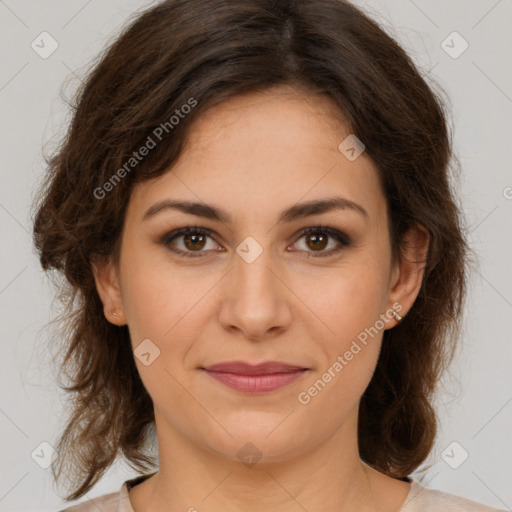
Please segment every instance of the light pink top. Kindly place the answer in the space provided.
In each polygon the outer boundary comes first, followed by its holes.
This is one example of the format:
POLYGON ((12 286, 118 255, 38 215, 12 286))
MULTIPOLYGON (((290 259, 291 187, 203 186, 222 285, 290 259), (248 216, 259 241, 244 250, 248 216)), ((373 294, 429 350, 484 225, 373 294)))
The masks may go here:
MULTIPOLYGON (((411 479, 411 488, 407 499, 398 512, 506 512, 505 509, 495 509, 465 498, 437 490, 429 489, 411 479)), ((60 511, 59 512, 112 512, 134 512, 129 497, 129 491, 132 487, 153 475, 155 473, 145 474, 124 482, 119 491, 93 498, 60 511)))

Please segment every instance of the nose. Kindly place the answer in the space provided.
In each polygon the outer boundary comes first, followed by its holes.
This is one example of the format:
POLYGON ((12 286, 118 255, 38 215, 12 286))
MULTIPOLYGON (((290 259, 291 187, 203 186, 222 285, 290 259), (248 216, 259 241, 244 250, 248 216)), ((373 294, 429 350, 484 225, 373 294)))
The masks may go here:
POLYGON ((290 324, 292 316, 289 301, 290 292, 283 282, 284 280, 279 271, 279 266, 272 262, 272 258, 269 250, 264 250, 255 261, 249 263, 237 254, 234 255, 233 267, 224 280, 224 284, 221 293, 221 303, 219 315, 219 320, 224 329, 233 332, 238 331, 247 339, 253 341, 260 341, 273 337, 286 330, 290 324))

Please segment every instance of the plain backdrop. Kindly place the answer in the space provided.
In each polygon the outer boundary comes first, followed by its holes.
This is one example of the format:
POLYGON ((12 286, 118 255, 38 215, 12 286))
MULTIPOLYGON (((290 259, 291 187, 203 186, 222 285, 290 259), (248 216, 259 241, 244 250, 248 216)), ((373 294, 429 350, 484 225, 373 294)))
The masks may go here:
MULTIPOLYGON (((442 427, 426 473, 411 475, 425 485, 510 511, 512 504, 512 392, 510 320, 512 316, 512 153, 511 0, 374 0, 357 2, 403 44, 427 78, 438 83, 449 96, 456 148, 463 170, 457 186, 469 229, 469 241, 480 257, 478 269, 472 276, 461 350, 443 382, 437 402, 442 427)), ((0 364, 0 511, 57 511, 66 504, 58 495, 49 470, 38 466, 31 455, 44 441, 54 446, 65 419, 62 391, 58 389, 45 348, 47 334, 43 327, 52 317, 52 291, 32 247, 29 207, 44 173, 43 148, 64 132, 70 115, 59 91, 66 80, 72 92, 90 62, 133 13, 152 4, 144 0, 90 0, 0 0, 1 69, 0 73, 1 145, 0 227, 1 231, 0 276, 1 351, 0 364), (30 46, 46 31, 59 47, 45 59, 30 46)), ((136 474, 120 461, 86 497, 90 498, 120 489, 122 482, 136 474)))

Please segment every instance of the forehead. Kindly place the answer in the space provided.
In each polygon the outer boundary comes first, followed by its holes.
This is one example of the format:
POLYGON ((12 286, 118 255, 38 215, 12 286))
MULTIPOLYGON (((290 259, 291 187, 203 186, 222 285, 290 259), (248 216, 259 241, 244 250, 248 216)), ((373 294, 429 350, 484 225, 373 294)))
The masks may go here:
MULTIPOLYGON (((337 151, 339 137, 350 134, 350 126, 335 103, 327 96, 302 92, 289 86, 280 86, 264 91, 237 96, 209 109, 196 121, 189 134, 185 151, 182 156, 186 157, 186 152, 195 152, 212 151, 218 154, 226 152, 219 150, 229 144, 229 152, 239 154, 243 157, 250 154, 249 150, 257 145, 259 150, 267 148, 260 155, 261 160, 270 154, 275 155, 280 148, 285 155, 288 150, 305 152, 321 147, 331 151, 337 151)), ((290 161, 293 155, 289 155, 290 161)))
POLYGON ((337 196, 341 196, 363 205, 372 219, 382 218, 385 201, 374 163, 364 152, 352 162, 337 148, 350 133, 350 124, 346 122, 337 106, 327 97, 302 93, 287 87, 281 87, 272 90, 235 97, 207 110, 191 127, 184 150, 169 172, 152 181, 138 184, 132 194, 132 208, 143 209, 162 199, 181 199, 212 204, 240 219, 257 215, 261 219, 268 214, 269 221, 285 208, 302 201, 337 196))

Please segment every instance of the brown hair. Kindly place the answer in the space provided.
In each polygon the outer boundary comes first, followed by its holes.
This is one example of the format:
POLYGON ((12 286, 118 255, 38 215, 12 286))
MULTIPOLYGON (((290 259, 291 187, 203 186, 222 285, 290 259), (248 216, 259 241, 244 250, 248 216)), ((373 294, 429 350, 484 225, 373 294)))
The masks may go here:
POLYGON ((148 430, 154 427, 153 404, 137 372, 127 328, 114 326, 106 320, 92 274, 91 259, 96 254, 118 260, 120 235, 130 192, 134 184, 166 173, 182 151, 190 125, 209 108, 234 96, 288 84, 312 94, 325 94, 338 105, 377 167, 387 197, 393 257, 401 259, 404 232, 416 222, 428 229, 430 241, 423 282, 414 305, 400 324, 385 333, 376 371, 360 402, 359 445, 361 460, 390 476, 402 479, 424 462, 434 444, 437 420, 432 401, 439 378, 452 359, 459 334, 466 288, 469 248, 463 235, 462 218, 448 178, 453 147, 442 102, 398 43, 361 10, 342 0, 236 0, 167 0, 138 15, 101 56, 76 94, 72 123, 57 152, 47 158, 48 174, 38 196, 34 221, 34 240, 43 270, 55 269, 64 290, 59 297, 66 306, 61 318, 65 356, 59 368, 71 381, 67 389, 73 408, 56 450, 61 454, 51 468, 57 481, 64 472, 73 487, 67 501, 84 496, 121 453, 136 470, 155 469, 155 459, 147 452, 148 430), (162 141, 134 166, 126 166, 135 152, 160 132, 162 141))

